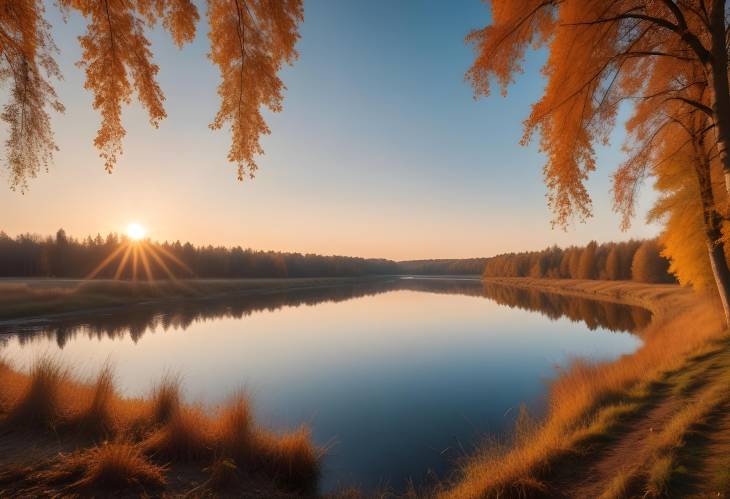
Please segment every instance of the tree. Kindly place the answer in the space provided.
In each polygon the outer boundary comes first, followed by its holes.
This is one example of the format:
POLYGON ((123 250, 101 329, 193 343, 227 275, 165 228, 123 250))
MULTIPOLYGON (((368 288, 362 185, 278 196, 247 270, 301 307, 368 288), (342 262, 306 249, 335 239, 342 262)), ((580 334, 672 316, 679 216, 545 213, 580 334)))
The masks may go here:
MULTIPOLYGON (((706 151, 713 150, 713 156, 725 176, 725 208, 721 217, 727 217, 728 190, 730 186, 730 89, 728 83, 727 13, 725 0, 663 0, 640 3, 624 0, 608 2, 600 0, 529 0, 522 2, 492 0, 493 24, 470 34, 466 40, 476 46, 476 58, 467 75, 478 95, 489 95, 491 78, 496 78, 504 94, 521 65, 528 47, 549 46, 549 57, 543 72, 548 79, 545 91, 526 121, 523 143, 527 143, 536 132, 540 135, 540 148, 548 156, 544 171, 549 204, 554 213, 554 223, 564 226, 575 216, 582 221, 591 215, 591 200, 584 183, 595 168, 595 143, 606 143, 622 101, 631 101, 636 104, 627 125, 629 137, 626 143, 629 158, 614 175, 615 208, 624 214, 624 227, 634 214, 637 187, 646 176, 662 172, 654 167, 673 156, 668 144, 703 138, 706 151), (703 123, 688 134, 684 129, 688 115, 700 115, 703 123)), ((726 318, 730 323, 730 280, 725 280, 722 269, 713 276, 725 308, 726 318)), ((706 237, 715 238, 707 246, 710 254, 721 255, 724 251, 716 232, 704 231, 706 237)), ((696 157, 684 165, 692 172, 697 162, 696 157)), ((704 223, 713 223, 712 214, 704 223)))
POLYGON ((591 241, 581 253, 577 271, 579 279, 594 279, 597 277, 596 266, 596 261, 597 245, 596 241, 591 241))
POLYGON ((658 283, 667 282, 668 261, 660 256, 660 248, 656 240, 647 240, 639 247, 634 256, 631 268, 632 278, 634 281, 650 283, 658 283))
MULTIPOLYGON (((160 22, 179 47, 194 39, 199 13, 192 0, 57 0, 64 15, 77 11, 88 20, 87 32, 79 38, 82 49, 81 65, 86 73, 85 88, 93 93, 93 106, 101 115, 101 125, 93 142, 110 173, 118 161, 125 132, 121 119, 122 105, 130 103, 134 92, 142 106, 147 110, 151 124, 155 127, 167 116, 163 105, 164 95, 156 80, 159 67, 152 62, 152 54, 146 32, 160 22)), ((261 114, 263 105, 276 112, 281 110, 284 86, 277 74, 284 63, 291 64, 297 57, 298 26, 303 17, 302 0, 208 0, 209 39, 211 43, 210 60, 220 68, 221 82, 217 90, 222 103, 210 129, 219 129, 229 124, 233 140, 227 159, 237 165, 239 180, 254 175, 256 168, 255 156, 263 152, 258 139, 269 130, 261 114)), ((50 34, 50 25, 44 20, 44 0, 0 0, 0 83, 10 80, 10 99, 0 116, 11 130, 6 145, 6 163, 12 189, 27 190, 27 181, 47 166, 57 148, 54 142, 48 111, 64 112, 50 81, 61 76, 53 56, 57 50, 50 34)))
POLYGON ((606 262, 606 266, 605 270, 607 279, 610 280, 621 280, 620 261, 619 250, 616 245, 612 245, 607 257, 606 262))

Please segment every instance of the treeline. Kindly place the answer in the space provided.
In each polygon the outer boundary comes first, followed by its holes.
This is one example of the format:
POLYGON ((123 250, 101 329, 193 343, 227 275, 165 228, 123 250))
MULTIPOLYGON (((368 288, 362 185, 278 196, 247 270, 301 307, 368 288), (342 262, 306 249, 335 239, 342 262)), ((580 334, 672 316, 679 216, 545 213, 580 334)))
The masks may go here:
MULTIPOLYGON (((189 243, 156 243, 145 241, 138 245, 136 272, 141 279, 146 277, 146 265, 154 278, 165 278, 169 271, 177 277, 222 278, 315 277, 343 277, 399 273, 398 263, 389 260, 252 250, 240 247, 196 246, 189 243)), ((112 233, 105 237, 99 235, 81 240, 68 236, 62 228, 52 237, 24 234, 13 238, 0 230, 0 277, 37 277, 82 278, 92 276, 99 278, 132 278, 135 272, 135 251, 125 259, 126 248, 130 246, 129 238, 112 233), (98 268, 105 261, 103 268, 98 268)))
POLYGON ((503 254, 487 259, 482 273, 487 277, 519 277, 618 280, 631 280, 650 283, 672 283, 677 281, 669 272, 669 262, 660 255, 660 247, 656 239, 641 241, 632 240, 626 242, 598 244, 594 241, 583 247, 572 246, 564 249, 555 246, 539 251, 503 254))
POLYGON ((254 250, 240 247, 196 246, 190 243, 172 242, 157 243, 146 241, 132 245, 126 236, 115 234, 78 239, 68 236, 62 228, 53 236, 44 237, 32 234, 23 234, 13 238, 0 230, 0 277, 113 278, 163 278, 172 274, 176 277, 221 278, 342 277, 406 274, 435 275, 482 275, 490 277, 532 277, 625 280, 631 279, 642 282, 676 282, 669 273, 667 260, 660 256, 660 249, 656 240, 599 244, 592 242, 584 247, 574 246, 564 249, 554 246, 541 251, 504 254, 489 258, 419 260, 396 262, 391 260, 254 250))
POLYGON ((420 260, 402 261, 398 262, 401 272, 405 274, 438 275, 480 275, 483 271, 488 258, 469 258, 467 259, 440 259, 420 260))

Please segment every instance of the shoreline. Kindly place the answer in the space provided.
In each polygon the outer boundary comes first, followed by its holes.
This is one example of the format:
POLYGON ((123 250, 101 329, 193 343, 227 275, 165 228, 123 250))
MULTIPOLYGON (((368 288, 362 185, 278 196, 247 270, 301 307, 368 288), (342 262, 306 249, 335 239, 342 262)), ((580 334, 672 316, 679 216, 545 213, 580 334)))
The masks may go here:
POLYGON ((730 346, 727 332, 713 298, 676 285, 655 285, 624 281, 604 281, 522 278, 484 278, 483 282, 585 298, 600 299, 644 307, 653 313, 652 321, 641 334, 643 345, 635 352, 609 362, 587 362, 578 360, 550 384, 548 397, 549 411, 542 419, 532 419, 528 414, 514 429, 513 440, 505 444, 486 444, 465 460, 453 478, 439 487, 436 497, 454 499, 484 497, 649 497, 670 496, 696 478, 688 470, 693 470, 704 479, 694 485, 693 494, 681 493, 682 497, 724 497, 730 493, 730 481, 723 478, 728 462, 723 456, 730 455, 730 442, 725 442, 730 431, 730 346), (694 445, 692 453, 685 452, 685 445, 694 445))
MULTIPOLYGON (((27 282, 0 282, 0 326, 36 324, 84 313, 100 313, 117 310, 123 307, 212 300, 224 297, 258 296, 275 293, 332 288, 339 286, 397 279, 402 276, 390 275, 376 276, 346 277, 243 279, 196 279, 169 281, 141 281, 81 280, 75 281, 61 280, 66 283, 75 282, 76 286, 52 287, 29 286, 27 282)), ((53 283, 45 280, 36 282, 53 283)))
POLYGON ((622 304, 642 307, 652 312, 658 318, 682 312, 693 306, 701 296, 689 289, 676 284, 650 284, 631 281, 612 281, 515 277, 482 277, 482 283, 491 283, 581 298, 593 299, 622 304))

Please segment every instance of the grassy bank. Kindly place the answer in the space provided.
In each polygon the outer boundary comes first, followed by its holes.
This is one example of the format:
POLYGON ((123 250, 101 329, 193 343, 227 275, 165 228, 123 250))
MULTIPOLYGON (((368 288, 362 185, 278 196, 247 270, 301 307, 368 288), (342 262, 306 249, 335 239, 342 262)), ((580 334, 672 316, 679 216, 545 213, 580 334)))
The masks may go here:
MULTIPOLYGON (((655 314, 652 322, 641 334, 644 343, 636 352, 611 362, 591 363, 576 361, 549 386, 547 415, 537 422, 524 415, 520 418, 512 441, 484 445, 477 454, 465 460, 456 478, 436 493, 442 498, 555 496, 560 497, 628 497, 661 496, 687 483, 676 479, 687 464, 679 464, 681 450, 701 425, 706 424, 728 403, 730 372, 727 337, 714 300, 671 285, 662 286, 626 282, 501 278, 491 278, 486 281, 545 291, 610 300, 649 308, 655 314)), ((715 495, 720 489, 698 491, 715 495)))
POLYGON ((147 281, 101 280, 58 280, 52 279, 0 280, 0 320, 21 319, 45 315, 66 313, 154 301, 158 302, 188 299, 214 298, 223 296, 271 293, 282 291, 327 287, 379 279, 385 277, 362 277, 358 278, 301 278, 259 279, 190 279, 147 281))
POLYGON ((314 447, 305 426, 290 434, 277 435, 256 426, 247 399, 238 393, 211 415, 200 407, 181 404, 178 379, 169 377, 160 381, 146 399, 125 399, 116 394, 112 371, 104 368, 95 379, 85 383, 74 380, 67 370, 49 358, 40 358, 27 373, 20 373, 5 361, 0 366, 0 432, 3 451, 0 455, 0 496, 5 497, 140 495, 172 495, 256 497, 291 497, 316 493, 321 450, 314 447))

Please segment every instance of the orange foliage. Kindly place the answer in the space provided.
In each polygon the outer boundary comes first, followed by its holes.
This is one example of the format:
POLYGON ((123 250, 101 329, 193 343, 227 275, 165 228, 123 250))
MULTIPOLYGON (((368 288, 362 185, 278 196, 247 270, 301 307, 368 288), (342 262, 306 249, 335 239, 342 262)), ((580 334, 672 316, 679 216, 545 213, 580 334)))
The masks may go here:
POLYGON ((10 127, 6 142, 7 166, 11 188, 25 190, 29 178, 35 177, 42 168, 46 168, 56 148, 47 108, 60 112, 64 110, 49 80, 60 76, 59 70, 53 58, 53 53, 57 50, 50 36, 50 26, 43 18, 44 7, 42 0, 1 0, 0 5, 0 85, 9 79, 9 101, 4 106, 0 118, 10 127))
MULTIPOLYGON (((93 93, 93 107, 101 114, 101 124, 94 141, 107 171, 112 172, 122 151, 122 141, 126 133, 122 123, 122 105, 131 103, 134 94, 148 114, 151 123, 155 128, 166 116, 163 92, 156 80, 159 69, 154 62, 146 32, 160 22, 178 47, 194 40, 199 14, 193 0, 57 0, 64 15, 77 11, 88 20, 87 31, 79 39, 82 49, 82 59, 77 64, 86 71, 85 88, 93 93)), ((274 111, 281 111, 284 87, 277 74, 283 63, 292 63, 297 55, 294 47, 298 39, 298 26, 303 16, 302 0, 208 0, 208 16, 210 24, 211 60, 220 68, 222 80, 218 90, 222 105, 210 128, 217 129, 230 122, 233 140, 228 158, 238 165, 238 177, 252 176, 256 169, 254 156, 263 152, 259 142, 260 135, 270 133, 260 111, 263 105, 274 111)), ((2 118, 11 130, 6 145, 11 188, 26 189, 28 179, 36 176, 40 169, 47 166, 55 149, 48 110, 64 111, 49 80, 61 76, 53 57, 55 47, 50 35, 50 26, 43 18, 44 8, 42 0, 0 0, 0 82, 11 80, 10 102, 4 106, 2 118)))
POLYGON ((303 18, 303 0, 209 0, 208 18, 210 23, 211 61, 219 67, 222 80, 217 90, 222 104, 210 128, 219 129, 229 122, 234 140, 228 154, 229 161, 237 163, 239 181, 246 175, 253 177, 257 167, 253 157, 263 152, 259 140, 260 135, 270 133, 261 113, 261 107, 265 106, 276 112, 281 110, 284 86, 277 74, 284 62, 291 64, 298 55, 294 48, 299 37, 297 26, 303 18))
MULTIPOLYGON (((476 58, 466 77, 473 84, 477 96, 489 94, 491 77, 498 81, 504 93, 514 74, 520 71, 527 47, 549 46, 549 57, 543 71, 548 80, 544 95, 534 106, 525 124, 524 144, 537 131, 541 137, 540 147, 548 155, 544 171, 550 206, 555 215, 554 223, 565 226, 575 214, 581 220, 591 215, 591 201, 585 185, 589 173, 595 169, 595 143, 607 143, 620 103, 625 100, 638 102, 628 126, 631 137, 626 146, 632 160, 616 174, 616 206, 628 216, 632 215, 637 184, 647 173, 647 166, 653 158, 653 135, 667 124, 658 115, 670 116, 697 109, 709 114, 716 123, 718 132, 718 150, 723 151, 730 136, 730 130, 723 113, 714 111, 729 101, 727 79, 717 78, 727 71, 723 1, 707 7, 704 2, 647 2, 588 0, 535 0, 519 2, 492 0, 493 24, 483 29, 472 32, 466 39, 476 47, 476 58), (699 102, 690 94, 696 85, 704 85, 708 90, 708 103, 699 102), (695 79, 676 77, 694 67, 703 69, 695 79), (715 45, 720 45, 720 52, 714 55, 715 45)), ((721 151, 721 161, 728 163, 721 151)))

